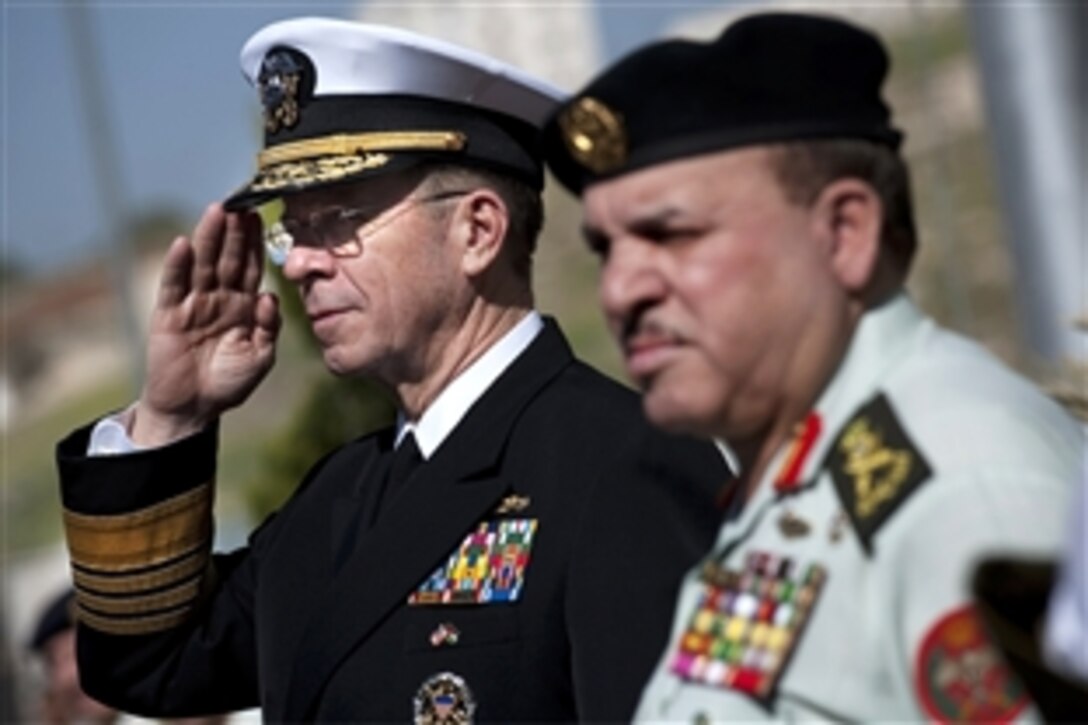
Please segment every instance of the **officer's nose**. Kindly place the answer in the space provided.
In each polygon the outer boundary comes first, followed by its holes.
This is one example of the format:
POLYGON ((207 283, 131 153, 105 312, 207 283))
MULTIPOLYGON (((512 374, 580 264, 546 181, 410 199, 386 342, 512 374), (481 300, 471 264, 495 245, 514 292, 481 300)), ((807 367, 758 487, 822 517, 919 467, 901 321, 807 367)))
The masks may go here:
POLYGON ((616 331, 635 312, 653 305, 665 297, 666 285, 662 271, 655 267, 653 245, 643 241, 627 238, 612 241, 600 272, 598 293, 602 307, 611 327, 616 331))
POLYGON ((300 245, 295 245, 288 251, 283 267, 283 274, 289 281, 300 284, 309 278, 317 276, 328 276, 332 274, 335 262, 331 254, 323 248, 300 245))

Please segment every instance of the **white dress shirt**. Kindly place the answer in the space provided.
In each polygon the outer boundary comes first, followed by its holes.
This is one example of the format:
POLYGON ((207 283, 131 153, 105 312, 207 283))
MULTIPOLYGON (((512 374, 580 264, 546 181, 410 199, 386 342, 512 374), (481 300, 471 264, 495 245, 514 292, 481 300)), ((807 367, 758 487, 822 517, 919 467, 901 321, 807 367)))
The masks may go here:
POLYGON ((408 432, 412 432, 424 460, 428 459, 454 429, 472 406, 507 368, 529 345, 543 328, 543 320, 537 311, 531 311, 498 341, 443 389, 416 422, 408 421, 402 413, 398 413, 397 422, 396 442, 398 446, 408 432))

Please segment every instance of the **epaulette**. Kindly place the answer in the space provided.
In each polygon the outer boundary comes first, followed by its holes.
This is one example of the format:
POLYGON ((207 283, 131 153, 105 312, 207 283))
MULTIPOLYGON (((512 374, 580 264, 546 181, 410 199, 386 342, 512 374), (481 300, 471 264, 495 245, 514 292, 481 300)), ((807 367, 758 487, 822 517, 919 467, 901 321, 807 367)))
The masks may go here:
POLYGON ((932 474, 929 464, 904 430, 885 395, 881 393, 862 406, 841 429, 824 462, 824 468, 829 471, 845 509, 865 550, 871 555, 874 535, 897 509, 932 474))

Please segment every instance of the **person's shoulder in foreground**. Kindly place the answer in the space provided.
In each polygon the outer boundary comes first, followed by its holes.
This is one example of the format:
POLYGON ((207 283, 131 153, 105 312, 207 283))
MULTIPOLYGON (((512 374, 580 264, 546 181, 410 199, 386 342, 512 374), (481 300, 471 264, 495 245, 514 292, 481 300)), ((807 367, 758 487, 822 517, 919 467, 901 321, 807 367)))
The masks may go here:
POLYGON ((639 716, 647 720, 772 719, 1009 719, 1032 713, 1023 688, 991 645, 971 600, 970 577, 981 558, 1000 552, 1049 557, 1058 552, 1070 489, 1084 448, 1083 431, 1061 408, 974 343, 940 328, 913 303, 904 287, 917 244, 907 168, 881 87, 890 64, 881 40, 864 29, 832 17, 763 12, 737 20, 711 42, 663 41, 637 50, 598 75, 555 112, 544 131, 547 162, 559 180, 584 200, 584 236, 601 263, 600 299, 651 420, 662 428, 720 438, 737 454, 741 472, 737 494, 713 555, 684 582, 669 646, 641 701, 639 716))
POLYGON ((97 695, 134 712, 178 716, 259 706, 269 720, 423 721, 628 720, 668 634, 670 613, 683 572, 711 545, 720 517, 714 497, 729 475, 715 446, 655 431, 641 415, 637 395, 576 360, 556 323, 533 310, 530 269, 541 217, 539 129, 562 96, 550 86, 488 57, 399 30, 317 18, 276 23, 256 33, 242 52, 243 69, 262 95, 266 135, 255 178, 203 219, 193 236, 172 246, 153 322, 146 389, 134 409, 74 433, 58 447, 66 528, 76 581, 85 685, 97 695), (248 547, 228 555, 211 554, 218 417, 245 399, 271 365, 278 319, 274 300, 260 292, 260 238, 246 207, 275 200, 283 215, 263 230, 270 257, 297 286, 327 367, 336 374, 365 376, 389 393, 398 408, 398 425, 345 444, 316 463, 289 502, 251 536, 248 547), (148 414, 163 411, 171 436, 146 437, 148 414))

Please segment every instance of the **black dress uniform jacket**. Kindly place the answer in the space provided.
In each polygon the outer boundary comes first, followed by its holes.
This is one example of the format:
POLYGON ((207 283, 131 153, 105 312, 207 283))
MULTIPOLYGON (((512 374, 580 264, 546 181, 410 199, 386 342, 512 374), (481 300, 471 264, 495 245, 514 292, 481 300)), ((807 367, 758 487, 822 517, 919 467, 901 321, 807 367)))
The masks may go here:
MULTIPOLYGON (((126 589, 109 578, 121 567, 83 566, 119 529, 148 530, 148 521, 175 522, 172 530, 150 538, 210 546, 210 524, 176 528, 178 506, 215 477, 216 431, 212 429, 157 450, 119 456, 87 457, 88 428, 75 432, 57 447, 66 519, 80 599, 79 658, 85 690, 129 712, 167 717, 261 706, 268 720, 412 720, 413 700, 428 677, 448 671, 461 678, 476 702, 476 720, 629 720, 641 690, 666 642, 676 590, 683 573, 711 544, 721 518, 712 500, 729 475, 713 445, 662 435, 644 421, 637 396, 575 359, 553 320, 540 334, 484 394, 429 459, 382 505, 380 516, 370 524, 377 482, 388 464, 392 430, 370 435, 337 449, 313 468, 290 501, 251 535, 248 547, 229 555, 209 555, 202 573, 138 595, 108 592, 126 589), (504 518, 535 519, 537 527, 518 601, 462 605, 409 605, 409 597, 480 522, 504 518), (190 602, 171 607, 170 591, 199 588, 190 602), (167 622, 159 632, 124 626, 128 622, 167 622), (432 634, 451 624, 456 641, 432 634)), ((174 568, 186 555, 175 544, 174 568)), ((153 584, 146 568, 133 575, 153 584)))

